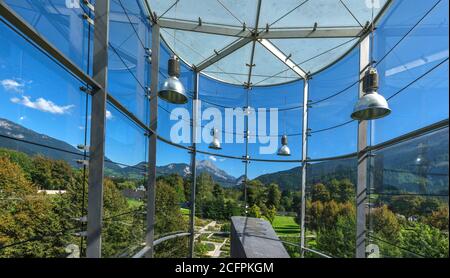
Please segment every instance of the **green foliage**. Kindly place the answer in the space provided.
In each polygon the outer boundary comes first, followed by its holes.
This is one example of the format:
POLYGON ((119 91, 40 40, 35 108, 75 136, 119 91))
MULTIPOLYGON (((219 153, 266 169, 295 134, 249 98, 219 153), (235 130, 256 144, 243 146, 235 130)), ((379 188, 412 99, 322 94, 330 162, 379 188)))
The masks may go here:
POLYGON ((276 184, 273 183, 269 185, 267 191, 267 199, 266 206, 269 207, 274 207, 275 209, 279 208, 281 199, 281 192, 277 184, 276 184))
POLYGON ((276 216, 277 211, 275 207, 273 206, 269 207, 271 208, 266 208, 263 213, 266 219, 271 223, 273 223, 274 220, 276 216))
POLYGON ((248 216, 250 217, 261 218, 262 216, 261 209, 255 204, 254 204, 249 208, 248 212, 248 216))
POLYGON ((356 219, 354 214, 349 214, 345 215, 338 215, 333 226, 325 227, 321 226, 317 232, 317 248, 336 257, 345 258, 349 258, 354 257, 355 252, 356 224, 356 219))
POLYGON ((223 232, 230 232, 231 230, 231 225, 228 221, 228 223, 225 223, 221 225, 220 231, 223 232))
POLYGON ((400 224, 397 218, 393 212, 389 210, 387 206, 383 204, 383 206, 373 209, 370 216, 371 217, 372 225, 371 229, 376 232, 377 235, 387 240, 392 243, 398 243, 399 235, 401 228, 400 224))
POLYGON ((315 201, 326 202, 330 201, 330 193, 327 189, 322 183, 318 183, 313 186, 311 192, 311 197, 312 201, 315 201))
POLYGON ((437 258, 447 258, 449 254, 449 240, 448 235, 441 233, 439 229, 433 227, 426 224, 417 222, 418 223, 410 223, 407 228, 401 230, 401 236, 402 242, 400 246, 407 250, 413 252, 411 253, 419 254, 426 257, 437 258))

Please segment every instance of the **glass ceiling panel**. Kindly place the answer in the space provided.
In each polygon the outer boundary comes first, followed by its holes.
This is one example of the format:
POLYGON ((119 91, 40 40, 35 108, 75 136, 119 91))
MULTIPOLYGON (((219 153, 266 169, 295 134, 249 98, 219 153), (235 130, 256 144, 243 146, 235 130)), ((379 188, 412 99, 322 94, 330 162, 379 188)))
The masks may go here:
POLYGON ((301 78, 296 74, 285 64, 270 52, 263 46, 259 43, 256 43, 255 47, 254 58, 254 63, 255 65, 252 71, 252 76, 251 81, 252 85, 267 85, 277 83, 282 83, 291 81, 301 78))
MULTIPOLYGON (((302 1, 286 0, 271 0, 262 2, 260 22, 260 27, 264 29, 267 23, 272 28, 312 27, 317 22, 319 27, 329 27, 358 26, 363 25, 368 20, 370 21, 372 14, 372 9, 370 1, 360 0, 345 0, 341 1, 319 0, 306 0, 302 1)), ((387 0, 374 0, 374 16, 378 13, 387 0)))
MULTIPOLYGON (((267 0, 263 0, 259 18, 259 30, 269 25, 271 29, 281 29, 312 28, 317 21, 319 27, 360 27, 377 15, 386 4, 387 0, 267 0)), ((248 28, 255 28, 258 0, 241 1, 237 0, 146 0, 157 15, 167 20, 175 19, 196 22, 201 17, 203 24, 209 24, 227 26, 241 26, 245 22, 248 28)), ((357 40, 349 38, 290 38, 271 40, 286 56, 292 54, 291 59, 306 72, 314 73, 323 69, 343 56, 356 44, 357 40)), ((233 42, 237 38, 225 36, 208 34, 197 32, 164 29, 160 32, 168 45, 174 50, 177 55, 190 65, 197 65, 213 55, 215 50, 219 51, 233 42)), ((254 60, 256 66, 253 70, 251 82, 255 85, 271 85, 299 79, 293 71, 286 71, 288 67, 262 46, 257 44, 254 60)), ((251 42, 242 48, 205 69, 204 73, 219 80, 235 84, 242 84, 248 81, 248 66, 251 56, 251 42)))
POLYGON ((291 59, 301 68, 306 72, 314 73, 334 62, 347 52, 357 43, 358 39, 356 38, 328 38, 326 39, 309 38, 305 39, 285 39, 271 40, 271 42, 287 55, 291 54, 292 55, 291 59))
POLYGON ((213 55, 215 50, 219 51, 236 40, 236 38, 232 37, 208 34, 196 32, 183 31, 163 28, 161 29, 161 33, 169 47, 183 60, 190 64, 198 65, 201 62, 207 59, 213 55))
POLYGON ((183 20, 195 21, 197 22, 199 17, 203 20, 201 22, 225 25, 238 26, 242 26, 245 21, 246 27, 253 27, 256 21, 257 5, 258 0, 248 0, 244 1, 238 0, 181 0, 176 4, 176 0, 147 0, 153 12, 156 12, 158 16, 162 16, 162 18, 167 18, 183 20))
POLYGON ((239 49, 205 69, 203 72, 213 77, 226 82, 236 84, 245 84, 248 80, 248 75, 249 69, 247 65, 250 63, 252 48, 252 42, 239 49))

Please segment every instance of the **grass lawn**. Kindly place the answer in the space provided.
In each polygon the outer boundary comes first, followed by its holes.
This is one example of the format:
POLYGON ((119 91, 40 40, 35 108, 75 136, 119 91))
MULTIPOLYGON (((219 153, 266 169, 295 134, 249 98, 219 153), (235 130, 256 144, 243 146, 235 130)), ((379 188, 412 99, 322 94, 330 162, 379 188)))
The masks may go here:
POLYGON ((180 208, 182 215, 189 215, 190 211, 189 209, 184 208, 180 208))
POLYGON ((128 204, 131 209, 137 209, 142 206, 143 206, 144 202, 142 201, 130 198, 127 198, 127 200, 128 204))
POLYGON ((287 235, 292 236, 299 235, 300 231, 299 230, 299 225, 295 222, 294 217, 290 216, 279 216, 277 215, 274 220, 272 224, 273 227, 278 236, 285 236, 287 235))

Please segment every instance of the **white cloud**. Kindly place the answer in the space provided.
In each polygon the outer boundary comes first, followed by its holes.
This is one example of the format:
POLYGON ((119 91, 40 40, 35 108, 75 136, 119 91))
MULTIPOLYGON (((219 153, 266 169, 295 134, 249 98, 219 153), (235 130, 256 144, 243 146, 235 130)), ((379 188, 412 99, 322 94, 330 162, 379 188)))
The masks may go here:
POLYGON ((1 84, 6 91, 11 91, 19 93, 23 92, 23 89, 25 85, 23 82, 20 82, 16 80, 10 79, 5 79, 0 81, 1 84))
POLYGON ((22 98, 16 98, 18 97, 10 98, 11 102, 23 105, 30 108, 40 110, 38 111, 46 112, 54 114, 58 114, 60 115, 69 113, 70 109, 74 107, 74 105, 59 106, 51 101, 43 98, 39 98, 35 101, 32 101, 29 96, 22 96, 22 98))
POLYGON ((209 159, 213 161, 217 161, 217 158, 216 157, 211 155, 210 157, 209 155, 209 159))
POLYGON ((106 119, 109 120, 113 118, 113 117, 112 113, 108 110, 106 110, 106 119))

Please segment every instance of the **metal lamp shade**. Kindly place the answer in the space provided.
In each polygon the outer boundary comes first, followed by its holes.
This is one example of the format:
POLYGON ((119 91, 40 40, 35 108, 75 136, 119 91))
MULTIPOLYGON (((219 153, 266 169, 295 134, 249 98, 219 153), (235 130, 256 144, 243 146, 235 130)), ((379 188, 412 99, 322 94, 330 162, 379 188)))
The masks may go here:
POLYGON ((352 115, 351 113, 351 118, 357 120, 371 120, 381 118, 390 115, 391 111, 385 98, 381 95, 376 92, 370 92, 361 97, 358 101, 355 106, 352 115))
POLYGON ((218 130, 214 128, 211 132, 212 132, 213 138, 213 139, 209 146, 210 149, 220 150, 221 148, 221 144, 218 137, 217 136, 218 130))
POLYGON ((290 156, 291 154, 290 148, 287 145, 287 136, 285 135, 283 135, 281 139, 282 146, 279 149, 277 153, 277 155, 282 156, 290 156))
POLYGON ((279 149, 277 155, 280 156, 289 156, 291 155, 290 148, 286 145, 282 145, 279 149))
POLYGON ((210 143, 209 148, 212 149, 218 150, 222 149, 221 146, 221 144, 218 138, 214 137, 212 142, 210 143))
POLYGON ((176 76, 169 76, 165 81, 162 86, 159 92, 159 97, 167 101, 168 102, 175 104, 184 104, 188 102, 188 99, 183 85, 180 81, 176 76))

